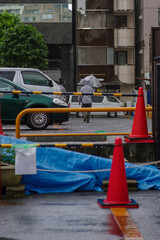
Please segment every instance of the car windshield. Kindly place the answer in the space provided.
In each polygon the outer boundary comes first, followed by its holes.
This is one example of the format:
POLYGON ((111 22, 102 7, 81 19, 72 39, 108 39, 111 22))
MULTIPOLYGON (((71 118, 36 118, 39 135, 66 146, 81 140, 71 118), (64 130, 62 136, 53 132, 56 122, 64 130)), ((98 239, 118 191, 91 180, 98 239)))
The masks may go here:
POLYGON ((26 92, 29 92, 30 90, 26 88, 20 86, 15 83, 12 83, 12 81, 10 85, 10 81, 2 78, 0 78, 0 90, 3 91, 9 91, 18 90, 26 92))
POLYGON ((11 85, 7 84, 8 83, 2 82, 0 80, 0 90, 3 91, 12 91, 16 89, 11 85))
POLYGON ((118 101, 115 97, 111 96, 107 96, 107 100, 110 102, 118 102, 118 101))
POLYGON ((27 72, 23 71, 22 74, 24 83, 30 85, 42 86, 46 86, 48 87, 50 86, 50 82, 46 77, 39 73, 33 72, 27 72))

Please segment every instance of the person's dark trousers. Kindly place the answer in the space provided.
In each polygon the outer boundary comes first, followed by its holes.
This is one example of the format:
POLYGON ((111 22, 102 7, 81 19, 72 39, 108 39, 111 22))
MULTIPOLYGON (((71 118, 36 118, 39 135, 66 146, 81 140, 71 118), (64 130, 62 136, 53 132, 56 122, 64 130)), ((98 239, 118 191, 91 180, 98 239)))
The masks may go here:
MULTIPOLYGON (((84 122, 86 119, 87 117, 87 122, 89 123, 90 116, 90 112, 86 112, 88 113, 85 113, 84 118, 84 122)), ((83 108, 88 107, 92 107, 92 103, 84 104, 83 102, 82 105, 83 108)))

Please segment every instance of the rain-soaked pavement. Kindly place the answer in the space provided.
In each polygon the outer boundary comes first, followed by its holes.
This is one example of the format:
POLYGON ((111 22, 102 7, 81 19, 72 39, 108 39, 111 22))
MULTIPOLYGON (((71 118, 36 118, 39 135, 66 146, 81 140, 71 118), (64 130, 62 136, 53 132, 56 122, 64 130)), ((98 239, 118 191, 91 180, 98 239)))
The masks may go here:
POLYGON ((120 228, 115 220, 115 216, 111 209, 101 209, 97 203, 97 198, 102 198, 106 199, 106 193, 102 192, 84 192, 44 194, 35 194, 26 196, 21 199, 0 200, 0 239, 25 240, 47 240, 51 239, 60 240, 68 240, 72 239, 77 240, 120 240, 124 239, 137 240, 143 239, 148 240, 160 240, 160 191, 152 190, 148 191, 135 191, 129 192, 129 198, 132 198, 139 203, 139 208, 135 209, 127 209, 129 214, 129 218, 122 214, 119 214, 119 222, 122 222, 123 228, 120 228), (136 229, 132 228, 135 223, 136 229))

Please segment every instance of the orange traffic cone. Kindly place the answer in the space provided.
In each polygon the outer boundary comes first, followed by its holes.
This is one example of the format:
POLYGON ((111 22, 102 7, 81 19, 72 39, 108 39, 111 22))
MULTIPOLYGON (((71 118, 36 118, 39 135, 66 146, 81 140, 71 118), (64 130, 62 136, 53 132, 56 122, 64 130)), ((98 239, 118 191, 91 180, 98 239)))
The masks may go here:
POLYGON ((129 200, 128 195, 128 190, 126 174, 125 170, 124 159, 123 151, 122 140, 121 138, 116 138, 115 143, 112 162, 111 171, 110 175, 108 188, 107 197, 105 200, 101 199, 98 199, 97 201, 101 208, 107 208, 122 207, 129 208, 138 208, 139 206, 133 199, 129 200))
POLYGON ((2 125, 1 116, 0 118, 0 135, 5 135, 3 132, 2 125))
POLYGON ((141 86, 138 91, 138 95, 136 107, 133 123, 132 130, 131 134, 129 136, 125 136, 125 137, 124 141, 128 143, 146 143, 144 142, 151 143, 155 141, 148 135, 147 119, 146 118, 145 105, 144 98, 143 89, 141 86))

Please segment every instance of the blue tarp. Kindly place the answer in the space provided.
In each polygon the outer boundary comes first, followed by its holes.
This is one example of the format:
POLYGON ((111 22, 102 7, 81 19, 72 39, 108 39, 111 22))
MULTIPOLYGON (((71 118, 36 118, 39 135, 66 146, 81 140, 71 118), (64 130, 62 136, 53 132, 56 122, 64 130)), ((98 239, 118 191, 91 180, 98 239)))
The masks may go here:
MULTIPOLYGON (((34 175, 24 175, 22 179, 22 183, 24 183, 26 187, 26 194, 29 194, 33 192, 42 193, 54 193, 80 191, 102 191, 101 187, 103 180, 109 180, 110 171, 102 172, 78 172, 79 171, 95 170, 106 169, 110 169, 112 161, 109 159, 66 150, 58 148, 50 147, 38 147, 37 150, 37 169, 41 169, 34 175), (63 172, 52 172, 52 170, 57 171, 65 171, 63 172), (73 171, 78 171, 76 172, 71 172, 73 171)), ((153 166, 141 166, 134 164, 129 163, 125 163, 127 179, 135 179, 138 183, 138 188, 141 190, 156 189, 160 190, 160 170, 153 166)), ((32 143, 27 141, 26 141, 5 136, 1 136, 1 143, 9 143, 13 144, 26 143, 32 143)))

